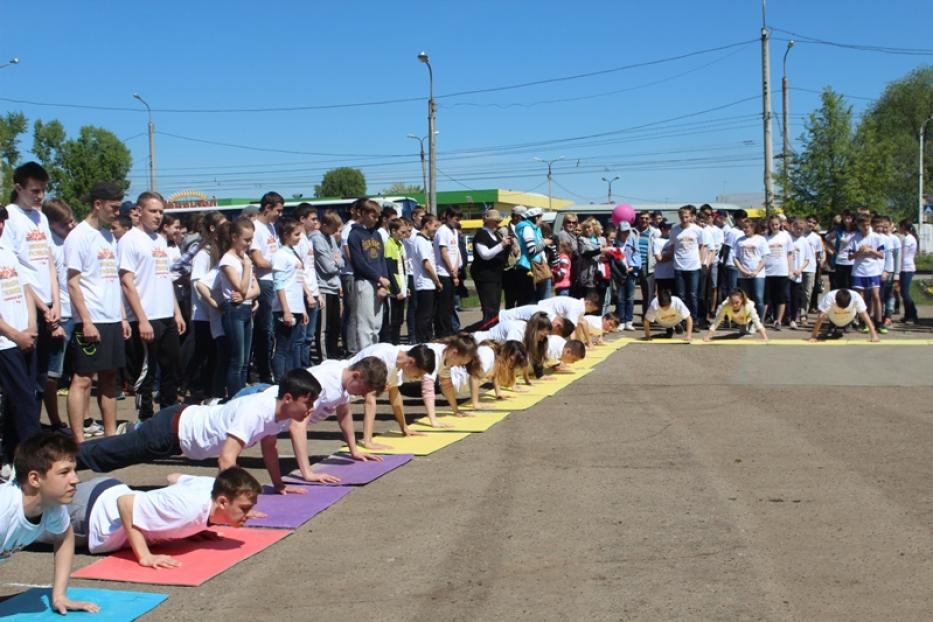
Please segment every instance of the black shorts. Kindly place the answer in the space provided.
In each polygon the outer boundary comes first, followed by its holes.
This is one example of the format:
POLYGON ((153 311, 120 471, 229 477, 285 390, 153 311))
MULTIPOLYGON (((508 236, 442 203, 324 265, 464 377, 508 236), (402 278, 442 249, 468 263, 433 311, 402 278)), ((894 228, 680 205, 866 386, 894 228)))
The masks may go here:
POLYGON ((778 305, 787 303, 787 288, 788 276, 767 276, 765 280, 765 303, 771 305, 778 305))
POLYGON ((84 339, 83 324, 75 324, 72 338, 73 344, 72 354, 73 372, 85 375, 100 371, 115 370, 126 366, 126 355, 121 322, 113 323, 94 323, 100 335, 100 342, 89 342, 84 339))

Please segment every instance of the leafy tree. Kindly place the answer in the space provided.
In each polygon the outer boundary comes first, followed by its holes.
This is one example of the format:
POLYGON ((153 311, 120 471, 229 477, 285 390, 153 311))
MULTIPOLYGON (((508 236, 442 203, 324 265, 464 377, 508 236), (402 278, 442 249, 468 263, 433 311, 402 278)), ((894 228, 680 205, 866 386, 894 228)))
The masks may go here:
POLYGON ((422 187, 417 185, 410 185, 402 182, 398 182, 389 186, 383 190, 382 194, 388 196, 409 196, 415 194, 419 194, 423 193, 422 187))
MULTIPOLYGON (((883 184, 880 191, 886 198, 890 208, 898 217, 915 216, 917 207, 917 175, 919 148, 919 132, 924 121, 933 115, 933 66, 924 66, 913 71, 903 78, 888 85, 879 99, 868 109, 859 128, 859 134, 868 131, 873 132, 875 140, 882 142, 888 159, 889 175, 879 182, 883 184)), ((933 149, 925 149, 925 176, 929 177, 933 170, 933 149)), ((927 138, 932 135, 930 122, 927 127, 927 138)), ((872 146, 866 139, 865 146, 872 146)))
POLYGON ((34 139, 33 152, 50 174, 50 191, 70 204, 78 216, 84 216, 90 207, 84 202, 91 187, 101 181, 114 181, 125 189, 129 187, 127 176, 132 164, 131 154, 124 144, 111 132, 102 128, 91 126, 82 127, 77 138, 68 139, 60 122, 56 120, 47 124, 37 121, 34 126, 34 139))
POLYGON ((329 171, 323 176, 321 184, 315 186, 315 197, 360 197, 366 195, 366 182, 364 174, 358 169, 347 167, 340 167, 329 171))
POLYGON ((0 201, 5 204, 13 188, 12 173, 18 163, 20 156, 18 145, 18 136, 26 131, 27 121, 25 116, 21 113, 8 113, 0 118, 0 201))
POLYGON ((805 131, 801 139, 803 146, 801 153, 794 158, 790 172, 790 196, 786 197, 784 206, 787 211, 796 215, 814 213, 824 220, 845 209, 858 206, 862 198, 862 191, 856 171, 857 160, 852 128, 852 108, 846 104, 842 96, 827 87, 821 94, 822 107, 810 114, 805 124, 805 131))

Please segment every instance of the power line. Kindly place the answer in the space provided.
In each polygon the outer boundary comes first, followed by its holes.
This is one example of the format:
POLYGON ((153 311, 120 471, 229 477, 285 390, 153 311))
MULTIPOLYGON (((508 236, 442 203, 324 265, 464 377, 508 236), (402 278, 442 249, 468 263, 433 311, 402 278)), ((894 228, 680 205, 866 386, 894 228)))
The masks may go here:
POLYGON ((805 43, 823 45, 860 51, 874 52, 899 55, 928 56, 933 56, 933 49, 925 48, 910 48, 844 43, 826 40, 817 38, 772 26, 772 31, 784 33, 793 37, 796 43, 805 43))
MULTIPOLYGON (((467 90, 438 95, 434 99, 445 99, 469 95, 513 90, 548 84, 577 80, 666 63, 746 45, 758 41, 752 39, 663 58, 594 71, 501 86, 467 90)), ((330 104, 253 108, 152 108, 152 112, 165 113, 188 113, 192 114, 207 113, 243 113, 294 112, 379 106, 420 101, 424 101, 424 97, 408 97, 370 101, 330 104)), ((107 111, 145 112, 137 107, 93 105, 53 102, 44 102, 0 97, 0 101, 29 105, 107 111)))
MULTIPOLYGON (((817 94, 821 94, 824 92, 822 90, 812 89, 800 87, 793 87, 793 86, 789 89, 793 91, 798 91, 817 94)), ((855 99, 869 101, 875 101, 878 99, 876 98, 865 97, 852 95, 836 92, 836 94, 841 95, 847 98, 851 99, 855 99)))

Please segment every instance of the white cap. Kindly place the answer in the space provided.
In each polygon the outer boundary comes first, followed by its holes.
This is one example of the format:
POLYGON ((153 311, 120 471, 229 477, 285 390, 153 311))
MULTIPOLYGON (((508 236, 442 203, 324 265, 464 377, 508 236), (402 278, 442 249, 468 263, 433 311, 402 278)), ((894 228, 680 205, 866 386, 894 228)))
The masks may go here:
POLYGON ((525 214, 526 218, 534 218, 543 215, 543 210, 539 208, 534 207, 528 209, 525 214))

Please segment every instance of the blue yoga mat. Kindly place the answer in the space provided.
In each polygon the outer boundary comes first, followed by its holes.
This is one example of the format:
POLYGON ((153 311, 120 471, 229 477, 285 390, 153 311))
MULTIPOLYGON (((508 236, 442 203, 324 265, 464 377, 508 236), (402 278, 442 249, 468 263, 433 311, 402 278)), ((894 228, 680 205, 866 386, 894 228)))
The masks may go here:
POLYGON ((5 622, 52 622, 92 620, 96 622, 127 622, 138 618, 156 607, 167 598, 168 594, 83 588, 68 588, 68 596, 71 600, 95 602, 102 610, 98 613, 70 611, 65 618, 50 608, 51 588, 32 588, 0 603, 0 618, 5 622))

